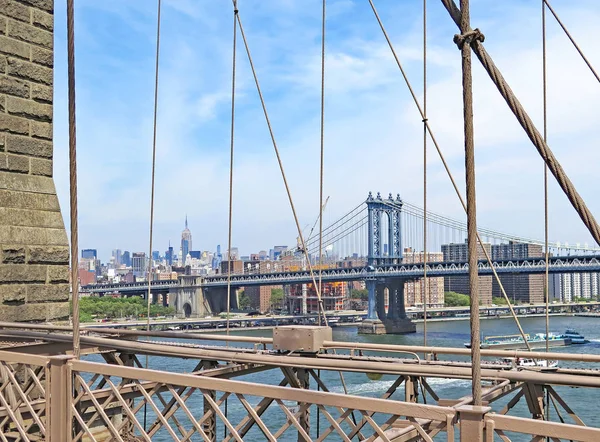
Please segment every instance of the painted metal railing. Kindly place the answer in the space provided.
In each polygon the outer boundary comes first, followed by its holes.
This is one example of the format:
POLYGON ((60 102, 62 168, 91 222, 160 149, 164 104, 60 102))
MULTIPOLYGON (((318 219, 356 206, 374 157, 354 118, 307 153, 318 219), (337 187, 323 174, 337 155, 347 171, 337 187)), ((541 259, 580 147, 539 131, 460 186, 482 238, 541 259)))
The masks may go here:
MULTIPOLYGON (((565 440, 600 441, 600 429, 576 425, 510 416, 492 413, 490 407, 474 407, 462 402, 453 406, 428 405, 394 400, 354 396, 304 389, 302 383, 294 386, 287 376, 279 385, 268 385, 217 378, 201 375, 183 374, 77 360, 67 356, 48 357, 0 351, 0 441, 112 441, 265 440, 303 440, 307 441, 346 440, 391 441, 395 440, 454 441, 460 432, 460 441, 523 440, 525 434, 527 440, 565 440), (310 414, 319 414, 320 429, 314 427, 315 417, 310 414)), ((299 368, 296 372, 298 379, 309 375, 299 368)), ((504 384, 488 391, 500 390, 504 384)))

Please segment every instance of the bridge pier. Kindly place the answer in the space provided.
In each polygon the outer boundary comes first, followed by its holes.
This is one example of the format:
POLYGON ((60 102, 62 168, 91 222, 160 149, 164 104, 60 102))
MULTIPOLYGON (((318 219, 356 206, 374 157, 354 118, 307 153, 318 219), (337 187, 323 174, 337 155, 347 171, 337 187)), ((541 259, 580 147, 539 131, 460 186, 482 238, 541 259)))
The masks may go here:
POLYGON ((404 294, 404 283, 406 279, 391 278, 387 278, 379 281, 367 281, 367 288, 369 291, 369 315, 361 324, 358 329, 359 334, 399 334, 412 333, 416 332, 416 325, 406 316, 404 294), (385 311, 385 290, 387 287, 389 294, 389 301, 388 312, 385 311))

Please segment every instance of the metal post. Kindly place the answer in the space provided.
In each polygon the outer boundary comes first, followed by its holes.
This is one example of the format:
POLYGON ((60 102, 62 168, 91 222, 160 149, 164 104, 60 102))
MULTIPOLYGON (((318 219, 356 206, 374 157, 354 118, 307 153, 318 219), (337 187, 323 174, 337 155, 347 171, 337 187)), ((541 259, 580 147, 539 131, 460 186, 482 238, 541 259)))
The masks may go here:
MULTIPOLYGON (((304 369, 298 369, 296 373, 300 388, 306 389, 310 389, 310 381, 309 374, 308 370, 304 369)), ((308 407, 299 417, 299 423, 301 427, 305 430, 307 434, 310 434, 310 412, 308 407)), ((306 441, 299 431, 298 434, 298 441, 302 442, 306 441)), ((298 406, 305 405, 298 402, 298 406)))
POLYGON ((406 376, 404 381, 405 393, 405 402, 414 403, 418 403, 418 386, 419 384, 418 377, 410 376, 406 376))
POLYGON ((49 442, 62 442, 71 440, 72 436, 72 417, 70 405, 72 398, 70 371, 68 363, 74 357, 70 356, 62 355, 60 356, 50 357, 50 377, 47 383, 46 387, 50 394, 47 398, 47 412, 49 415, 49 442))
POLYGON ((474 406, 468 405, 464 405, 456 408, 459 415, 460 429, 460 438, 461 442, 484 442, 484 420, 485 416, 491 409, 491 407, 474 406))

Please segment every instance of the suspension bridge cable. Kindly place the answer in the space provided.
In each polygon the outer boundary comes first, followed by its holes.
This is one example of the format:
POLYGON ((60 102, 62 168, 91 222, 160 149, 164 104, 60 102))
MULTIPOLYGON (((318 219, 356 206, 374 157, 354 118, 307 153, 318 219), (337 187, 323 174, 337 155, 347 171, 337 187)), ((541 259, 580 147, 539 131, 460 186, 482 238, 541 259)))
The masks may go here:
MULTIPOLYGON (((152 160, 151 171, 151 189, 150 212, 149 237, 149 255, 147 277, 148 281, 147 304, 146 330, 150 331, 150 320, 151 292, 152 264, 153 259, 152 255, 153 235, 154 208, 155 188, 156 149, 157 131, 158 92, 159 80, 159 65, 160 43, 161 6, 161 0, 158 0, 156 43, 155 70, 154 97, 153 124, 152 160)), ((146 360, 146 369, 148 364, 146 360)))
POLYGON ((233 178, 234 156, 234 140, 235 118, 235 97, 236 75, 236 58, 237 36, 237 21, 236 17, 238 13, 237 0, 233 0, 233 25, 232 70, 231 108, 230 150, 229 190, 229 204, 228 227, 228 267, 227 290, 227 307, 226 334, 229 335, 230 331, 231 286, 231 273, 232 261, 231 257, 232 237, 232 218, 233 196, 233 178))
MULTIPOLYGON (((545 346, 546 352, 549 352, 549 269, 548 236, 548 187, 547 166, 544 162, 543 178, 544 190, 543 188, 544 208, 545 260, 544 290, 545 304, 545 346)), ((542 78, 543 100, 543 130, 544 142, 547 142, 547 62, 546 39, 546 13, 545 0, 541 0, 541 6, 542 28, 542 78)), ((549 390, 546 388, 546 404, 548 404, 550 395, 549 390)), ((546 407, 546 420, 549 420, 549 406, 546 407)), ((550 363, 549 359, 546 359, 546 367, 549 367, 550 363)))
POLYGON ((477 232, 476 221, 476 192, 474 146, 473 110, 471 53, 470 46, 473 36, 467 37, 470 30, 470 15, 469 0, 460 0, 462 14, 460 30, 462 35, 455 36, 455 41, 461 50, 463 98, 463 109, 465 156, 465 175, 467 199, 467 224, 468 234, 467 238, 468 248, 469 274, 470 310, 471 358, 472 393, 474 406, 481 406, 480 329, 479 306, 479 282, 477 265, 478 259, 477 241, 475 237, 477 232))
POLYGON ((426 125, 427 115, 427 0, 423 0, 423 114, 423 170, 423 246, 424 292, 422 297, 423 301, 424 316, 423 323, 423 330, 424 334, 423 345, 427 347, 427 309, 428 291, 427 268, 427 129, 426 125))
MULTIPOLYGON (((457 185, 453 175, 447 163, 435 136, 428 121, 424 119, 424 115, 423 111, 410 82, 404 70, 394 47, 374 5, 373 0, 369 0, 372 9, 385 38, 403 77, 415 104, 421 116, 425 121, 428 132, 450 180, 465 213, 467 212, 467 206, 457 185)), ((501 281, 493 265, 491 257, 485 247, 478 232, 476 232, 478 241, 481 247, 487 261, 506 301, 512 316, 529 351, 531 351, 531 347, 521 326, 519 320, 501 281)), ((449 1, 454 5, 454 8, 458 9, 451 0, 442 0, 445 5, 449 1)), ((460 10, 456 19, 460 25, 460 10)))
POLYGON ((309 248, 314 245, 318 245, 320 236, 325 239, 329 237, 338 235, 339 231, 346 226, 352 222, 358 217, 362 218, 366 217, 366 207, 363 211, 357 212, 351 217, 347 218, 341 225, 339 225, 334 229, 330 229, 323 235, 315 235, 311 237, 306 240, 306 244, 309 248))
MULTIPOLYGON (((548 166, 563 191, 598 245, 600 245, 600 226, 555 156, 550 148, 546 143, 522 105, 506 81, 481 42, 475 39, 471 46, 477 57, 520 124, 548 166)), ((460 29, 461 12, 453 0, 441 0, 455 23, 460 29)), ((478 32, 470 29, 469 32, 478 32)))
POLYGON ((325 44, 326 22, 326 0, 322 0, 322 7, 321 50, 321 87, 320 120, 320 171, 319 194, 319 261, 319 274, 318 289, 319 293, 322 293, 322 244, 323 222, 322 216, 323 212, 323 196, 324 164, 324 119, 325 97, 325 44))
POLYGON ((246 37, 239 12, 236 15, 240 33, 242 37, 257 90, 263 111, 280 170, 294 219, 302 246, 302 251, 306 256, 309 270, 313 284, 315 288, 318 300, 319 310, 326 326, 329 324, 326 317, 321 294, 318 289, 317 283, 310 259, 307 252, 303 235, 299 222, 291 193, 289 187, 281 158, 265 103, 260 86, 246 37))
MULTIPOLYGON (((149 234, 149 253, 147 278, 148 282, 147 302, 146 323, 146 330, 150 332, 150 310, 152 298, 151 293, 152 271, 153 258, 152 254, 153 236, 154 207, 155 191, 156 148, 157 132, 158 91, 159 83, 159 65, 160 43, 161 7, 161 0, 157 0, 157 20, 156 43, 155 70, 154 97, 153 122, 152 162, 151 169, 151 190, 150 211, 149 234)), ((144 408, 143 426, 146 428, 147 420, 147 407, 145 403, 144 408)), ((148 369, 149 365, 149 355, 145 356, 145 368, 148 369)))
POLYGON ((78 212, 77 189, 76 132, 76 107, 75 84, 75 56, 74 15, 74 0, 67 0, 67 41, 68 63, 68 105, 69 127, 69 158, 70 180, 70 232, 71 274, 73 321, 73 351, 75 358, 79 359, 80 353, 80 338, 79 333, 80 327, 79 304, 78 255, 78 212))
MULTIPOLYGON (((366 209, 365 211, 358 213, 354 216, 344 223, 344 228, 348 229, 348 224, 351 227, 357 223, 367 218, 366 209), (357 217, 359 221, 354 221, 357 217)), ((345 230, 341 230, 341 227, 328 233, 322 237, 324 241, 329 241, 332 237, 335 238, 339 237, 344 234, 345 230)), ((306 246, 309 250, 313 250, 316 247, 318 247, 319 241, 319 237, 313 237, 312 240, 307 241, 306 246)))
POLYGON ((597 80, 600 83, 600 77, 582 51, 569 32, 566 27, 560 19, 555 11, 550 4, 548 0, 543 0, 543 2, 548 8, 564 32, 584 61, 590 70, 597 80))
MULTIPOLYGON (((549 249, 549 245, 548 241, 549 237, 549 215, 548 192, 548 167, 544 162, 544 221, 545 243, 545 280, 544 289, 546 309, 546 318, 545 322, 546 328, 546 352, 549 352, 549 249)), ((546 28, 546 13, 545 0, 542 0, 542 65, 543 87, 543 130, 544 142, 547 142, 547 51, 546 28)))
MULTIPOLYGON (((339 237, 333 238, 328 242, 323 243, 323 248, 327 248, 328 246, 340 241, 344 239, 349 237, 349 235, 355 232, 361 228, 367 225, 369 223, 365 220, 367 219, 362 219, 349 228, 347 231, 344 231, 343 236, 339 237)), ((311 253, 315 250, 313 249, 309 249, 309 252, 311 253)))

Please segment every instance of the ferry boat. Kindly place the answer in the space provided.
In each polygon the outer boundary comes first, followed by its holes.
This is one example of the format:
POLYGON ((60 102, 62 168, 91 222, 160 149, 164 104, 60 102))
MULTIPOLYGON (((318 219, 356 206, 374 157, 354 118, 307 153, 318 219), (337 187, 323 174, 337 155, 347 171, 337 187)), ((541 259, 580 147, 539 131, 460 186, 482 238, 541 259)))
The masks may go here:
MULTIPOLYGON (((485 349, 527 349, 527 345, 521 335, 503 335, 501 336, 490 336, 483 339, 480 344, 480 348, 485 349)), ((546 347, 546 335, 543 333, 536 333, 533 337, 528 334, 525 335, 527 342, 532 349, 541 349, 546 347)), ((572 344, 571 338, 562 335, 552 334, 552 333, 548 335, 548 347, 554 347, 567 346, 572 344)), ((465 347, 470 348, 472 344, 468 343, 464 343, 465 347)))
POLYGON ((566 338, 570 339, 572 344, 584 344, 589 343, 589 340, 585 339, 585 337, 580 334, 573 329, 572 328, 568 328, 562 336, 566 338))

